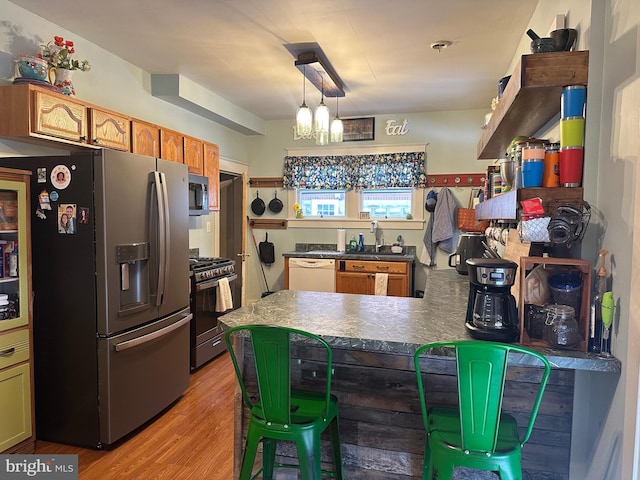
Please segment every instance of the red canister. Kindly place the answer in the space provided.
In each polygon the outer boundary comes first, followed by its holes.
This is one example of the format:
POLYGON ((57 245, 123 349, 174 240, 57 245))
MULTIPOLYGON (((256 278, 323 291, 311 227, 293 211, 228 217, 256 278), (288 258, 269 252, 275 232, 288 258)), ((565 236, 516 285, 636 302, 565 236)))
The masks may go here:
POLYGON ((552 143, 545 146, 544 165, 542 185, 544 187, 560 187, 559 166, 559 143, 552 143))
POLYGON ((560 184, 564 187, 578 187, 581 185, 584 159, 584 147, 567 147, 560 150, 559 163, 559 176, 560 184))

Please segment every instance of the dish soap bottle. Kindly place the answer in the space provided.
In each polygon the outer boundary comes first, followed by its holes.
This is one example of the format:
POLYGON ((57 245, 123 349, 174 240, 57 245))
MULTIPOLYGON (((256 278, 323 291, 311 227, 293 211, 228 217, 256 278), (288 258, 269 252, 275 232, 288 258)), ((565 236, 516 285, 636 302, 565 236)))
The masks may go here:
POLYGON ((349 243, 349 251, 352 252, 356 252, 357 250, 357 244, 356 240, 355 235, 352 235, 352 237, 349 243))
POLYGON ((589 352, 599 353, 601 349, 602 323, 602 318, 601 307, 603 294, 607 289, 607 271, 605 267, 605 258, 608 251, 603 249, 599 253, 599 266, 597 272, 597 276, 594 290, 594 294, 591 305, 589 332, 589 352))
POLYGON ((358 251, 360 252, 364 252, 364 237, 363 233, 360 233, 359 236, 358 247, 358 251))

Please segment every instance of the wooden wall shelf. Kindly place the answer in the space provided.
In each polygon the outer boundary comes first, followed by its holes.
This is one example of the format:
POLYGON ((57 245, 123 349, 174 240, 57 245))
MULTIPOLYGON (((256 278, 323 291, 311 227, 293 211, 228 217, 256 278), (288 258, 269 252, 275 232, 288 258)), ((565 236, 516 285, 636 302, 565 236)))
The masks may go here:
POLYGON ((450 187, 456 186, 457 187, 475 187, 484 185, 485 177, 485 173, 457 173, 455 174, 427 174, 427 187, 443 187, 445 186, 450 187))
POLYGON ((283 188, 283 181, 282 177, 255 177, 249 179, 249 186, 253 188, 264 188, 268 187, 273 188, 283 188))
POLYGON ((248 221, 250 226, 255 229, 287 229, 288 220, 280 219, 272 219, 252 218, 248 221))
POLYGON ((477 150, 478 159, 496 159, 504 157, 508 147, 514 137, 519 135, 532 136, 560 111, 560 100, 563 87, 569 85, 587 85, 589 55, 589 51, 574 51, 524 55, 516 67, 490 120, 486 126, 478 143, 477 150))

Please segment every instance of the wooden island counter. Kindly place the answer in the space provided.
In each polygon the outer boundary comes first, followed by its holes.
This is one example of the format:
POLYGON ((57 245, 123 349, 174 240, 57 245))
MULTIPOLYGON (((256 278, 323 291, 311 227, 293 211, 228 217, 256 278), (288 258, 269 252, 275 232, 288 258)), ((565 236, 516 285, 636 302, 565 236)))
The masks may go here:
MULTIPOLYGON (((251 324, 268 324, 302 329, 320 335, 331 345, 334 352, 334 390, 340 402, 340 421, 345 479, 396 480, 419 479, 422 475, 424 434, 412 356, 418 347, 426 343, 470 338, 464 328, 468 291, 468 278, 450 270, 433 270, 428 273, 424 299, 294 291, 280 291, 223 316, 220 321, 228 327, 251 324)), ((576 371, 584 370, 619 376, 621 363, 617 360, 603 360, 592 354, 573 351, 538 349, 549 359, 553 367, 532 437, 523 450, 523 468, 526 479, 569 480, 572 426, 574 414, 574 383, 576 371)), ((504 408, 518 418, 528 407, 521 401, 531 389, 532 367, 526 358, 511 354, 510 360, 516 367, 507 387, 517 393, 505 397, 504 408)), ((428 385, 455 401, 454 361, 443 355, 430 365, 428 385)), ((295 347, 300 361, 293 376, 299 380, 314 376, 314 367, 319 361, 313 349, 301 343, 295 347)), ((241 459, 246 423, 246 412, 237 391, 235 414, 235 456, 236 472, 241 459)), ((295 478, 295 471, 277 471, 275 479, 295 478)), ((285 446, 277 452, 284 456, 295 456, 295 449, 285 446)), ((493 475, 465 473, 464 478, 497 478, 493 475)))

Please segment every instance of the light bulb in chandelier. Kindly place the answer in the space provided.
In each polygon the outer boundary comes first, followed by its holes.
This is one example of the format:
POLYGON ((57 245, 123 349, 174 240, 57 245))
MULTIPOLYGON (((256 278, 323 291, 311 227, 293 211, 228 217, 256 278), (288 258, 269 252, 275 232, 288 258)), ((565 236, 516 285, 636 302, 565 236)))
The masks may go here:
POLYGON ((330 141, 336 143, 343 142, 343 136, 344 128, 343 121, 339 118, 338 101, 338 97, 336 97, 336 116, 333 120, 331 124, 330 131, 330 141))
POLYGON ((298 109, 296 115, 296 131, 298 136, 309 136, 312 132, 313 121, 312 120, 312 113, 310 108, 306 104, 306 95, 305 84, 306 78, 303 74, 303 98, 301 106, 298 109))
POLYGON ((329 141, 329 131, 330 115, 328 107, 324 103, 323 81, 321 93, 322 91, 321 101, 315 111, 315 126, 316 144, 321 145, 326 145, 329 141))

